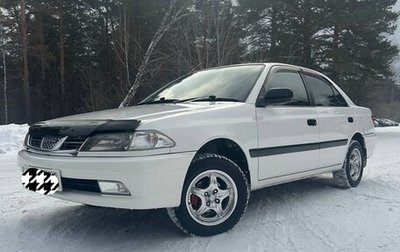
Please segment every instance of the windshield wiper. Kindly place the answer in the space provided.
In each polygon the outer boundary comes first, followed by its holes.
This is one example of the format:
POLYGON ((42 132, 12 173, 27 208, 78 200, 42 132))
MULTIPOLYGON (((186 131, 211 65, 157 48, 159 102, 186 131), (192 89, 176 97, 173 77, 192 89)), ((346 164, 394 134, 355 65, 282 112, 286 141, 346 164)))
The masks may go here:
POLYGON ((228 101, 235 102, 239 102, 241 101, 233 98, 221 97, 217 97, 213 95, 205 97, 198 97, 187 99, 181 100, 177 102, 190 102, 207 101, 228 101))
POLYGON ((156 104, 169 103, 173 103, 180 102, 180 100, 178 99, 166 99, 165 97, 161 97, 161 98, 157 100, 153 100, 139 103, 138 105, 149 104, 156 104))
POLYGON ((139 103, 138 105, 149 104, 154 104, 171 103, 175 103, 192 102, 211 101, 226 101, 235 102, 239 102, 241 101, 233 98, 221 97, 217 97, 213 95, 210 96, 202 97, 197 97, 185 99, 179 100, 181 99, 166 99, 165 97, 161 97, 161 98, 157 100, 153 100, 139 103))

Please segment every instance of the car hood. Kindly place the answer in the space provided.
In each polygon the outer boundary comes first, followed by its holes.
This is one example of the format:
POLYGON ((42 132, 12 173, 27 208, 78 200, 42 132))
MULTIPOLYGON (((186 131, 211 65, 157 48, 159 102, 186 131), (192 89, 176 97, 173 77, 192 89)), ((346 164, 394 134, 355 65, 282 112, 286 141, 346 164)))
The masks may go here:
POLYGON ((172 104, 152 104, 135 106, 118 109, 105 110, 101 111, 86 113, 70 116, 60 118, 48 121, 51 122, 56 122, 60 123, 63 121, 102 120, 138 120, 143 121, 155 119, 160 119, 164 117, 168 117, 174 115, 190 113, 194 113, 205 110, 212 109, 224 108, 232 106, 237 106, 239 103, 229 102, 197 102, 195 103, 184 103, 172 104))

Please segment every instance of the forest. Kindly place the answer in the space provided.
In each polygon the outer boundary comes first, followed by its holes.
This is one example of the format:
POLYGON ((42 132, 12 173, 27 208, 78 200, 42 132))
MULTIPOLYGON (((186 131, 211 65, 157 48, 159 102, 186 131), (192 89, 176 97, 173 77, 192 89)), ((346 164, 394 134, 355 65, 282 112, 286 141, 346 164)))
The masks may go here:
POLYGON ((61 116, 122 106, 133 105, 168 82, 187 73, 215 66, 251 62, 279 62, 305 66, 322 72, 331 78, 359 105, 371 107, 375 116, 400 120, 400 89, 396 82, 400 74, 393 69, 392 62, 399 57, 399 48, 387 38, 397 27, 399 14, 392 9, 398 0, 143 0, 0 0, 0 88, 0 124, 15 123, 31 123, 61 116), (129 92, 132 100, 123 100, 129 92))

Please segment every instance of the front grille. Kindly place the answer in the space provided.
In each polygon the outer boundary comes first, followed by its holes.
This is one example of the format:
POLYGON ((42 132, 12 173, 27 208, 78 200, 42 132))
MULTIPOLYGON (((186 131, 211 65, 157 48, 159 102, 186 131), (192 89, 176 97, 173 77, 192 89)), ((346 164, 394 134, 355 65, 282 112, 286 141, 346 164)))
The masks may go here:
POLYGON ((95 192, 100 193, 100 188, 97 180, 79 179, 70 178, 66 178, 62 177, 61 179, 63 190, 67 191, 70 190, 75 190, 91 192, 95 192))
POLYGON ((78 150, 83 144, 86 140, 88 138, 84 137, 68 137, 61 147, 60 146, 60 150, 78 150))
MULTIPOLYGON (((61 139, 63 137, 42 136, 38 136, 30 135, 29 137, 29 141, 28 145, 37 149, 50 150, 54 147, 53 142, 48 140, 51 139, 55 139, 59 138, 61 139), (44 141, 44 144, 42 144, 42 141, 44 141)), ((85 137, 74 136, 70 136, 66 138, 66 139, 58 150, 63 151, 77 151, 83 144, 85 142, 87 138, 85 137)))
POLYGON ((66 139, 68 137, 55 137, 53 136, 49 137, 49 136, 43 138, 41 144, 41 148, 45 150, 58 150, 66 139))
POLYGON ((35 147, 36 148, 40 148, 43 137, 37 136, 30 136, 29 139, 29 146, 35 147))

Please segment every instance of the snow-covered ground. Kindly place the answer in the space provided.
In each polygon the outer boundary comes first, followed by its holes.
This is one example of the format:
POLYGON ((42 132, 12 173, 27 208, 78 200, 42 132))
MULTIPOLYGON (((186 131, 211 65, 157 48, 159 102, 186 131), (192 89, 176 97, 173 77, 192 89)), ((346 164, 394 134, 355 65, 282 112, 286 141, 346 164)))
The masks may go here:
POLYGON ((11 124, 9 125, 0 125, 0 154, 4 154, 8 152, 15 152, 22 147, 24 138, 28 130, 28 125, 21 125, 11 124))
POLYGON ((0 153, 0 173, 0 251, 203 251, 207 250, 222 251, 400 251, 400 127, 377 129, 378 139, 375 155, 370 159, 362 182, 358 188, 347 190, 332 187, 330 175, 326 175, 306 180, 273 187, 253 192, 247 212, 238 225, 229 232, 209 238, 189 237, 181 233, 172 223, 164 210, 135 211, 89 207, 78 204, 61 201, 24 190, 20 184, 20 174, 16 165, 16 148, 21 145, 26 126, 0 126, 0 153))

